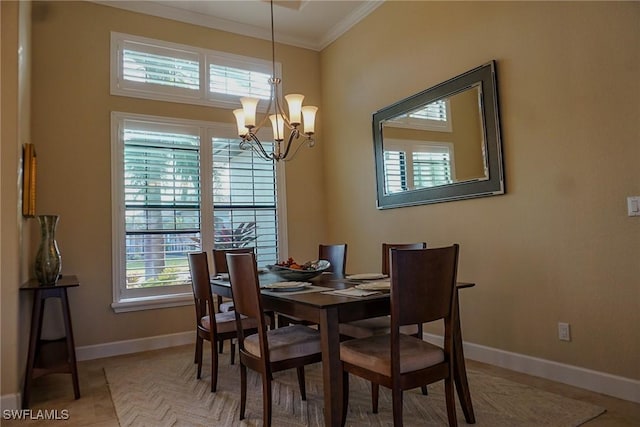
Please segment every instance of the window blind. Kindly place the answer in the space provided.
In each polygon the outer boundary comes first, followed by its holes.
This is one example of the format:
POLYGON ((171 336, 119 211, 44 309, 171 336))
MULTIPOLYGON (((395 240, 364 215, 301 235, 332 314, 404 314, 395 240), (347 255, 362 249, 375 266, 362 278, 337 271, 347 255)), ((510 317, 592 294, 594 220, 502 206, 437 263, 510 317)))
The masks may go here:
POLYGON ((404 151, 384 150, 384 164, 385 186, 385 192, 388 194, 407 190, 406 155, 404 151))
POLYGON ((447 111, 446 104, 443 100, 439 100, 429 104, 422 108, 412 112, 408 114, 409 117, 418 119, 427 120, 443 121, 447 121, 447 111))
POLYGON ((213 183, 214 247, 221 249, 248 247, 254 247, 259 267, 277 262, 278 254, 278 233, 275 162, 266 162, 251 150, 241 150, 236 139, 220 138, 213 138, 213 183))
POLYGON ((196 91, 200 90, 200 61, 197 53, 159 47, 153 47, 146 45, 132 42, 128 42, 122 52, 122 77, 128 81, 167 86, 196 91))
POLYGON ((423 188, 452 183, 450 152, 446 151, 438 152, 439 150, 429 152, 412 152, 414 188, 423 188))
POLYGON ((268 74, 216 64, 209 64, 209 90, 210 92, 236 96, 249 96, 264 99, 269 99, 271 90, 271 86, 269 80, 271 76, 268 74))
POLYGON ((124 127, 124 186, 126 249, 126 285, 127 289, 154 286, 183 285, 189 283, 189 272, 186 254, 200 247, 200 188, 199 135, 140 129, 124 127))

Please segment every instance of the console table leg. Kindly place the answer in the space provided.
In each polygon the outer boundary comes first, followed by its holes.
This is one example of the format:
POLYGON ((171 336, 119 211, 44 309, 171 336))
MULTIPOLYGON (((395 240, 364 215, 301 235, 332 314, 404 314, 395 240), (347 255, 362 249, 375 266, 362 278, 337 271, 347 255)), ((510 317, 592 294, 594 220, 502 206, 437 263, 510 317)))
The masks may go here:
POLYGON ((66 288, 63 288, 61 295, 61 300, 64 320, 66 336, 67 351, 70 365, 73 383, 75 400, 80 398, 80 393, 75 350, 71 319, 66 288))
POLYGON ((41 332, 43 311, 44 307, 44 302, 39 291, 34 292, 34 298, 32 312, 32 318, 31 322, 26 374, 22 398, 22 409, 28 409, 32 382, 33 380, 33 370, 35 366, 36 355, 38 351, 38 344, 41 332))

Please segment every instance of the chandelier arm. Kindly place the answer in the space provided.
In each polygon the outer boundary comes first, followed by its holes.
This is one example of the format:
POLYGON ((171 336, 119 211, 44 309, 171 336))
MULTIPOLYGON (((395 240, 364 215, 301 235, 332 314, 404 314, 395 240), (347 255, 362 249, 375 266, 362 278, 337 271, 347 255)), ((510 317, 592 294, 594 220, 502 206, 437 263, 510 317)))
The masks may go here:
POLYGON ((265 124, 269 118, 269 112, 271 108, 273 100, 273 97, 270 97, 269 102, 267 106, 266 114, 264 116, 260 121, 258 125, 251 129, 250 132, 252 134, 257 134, 257 133, 265 124))
POLYGON ((298 130, 294 128, 291 132, 289 136, 288 141, 286 145, 285 151, 283 155, 283 158, 287 158, 288 155, 292 144, 294 139, 298 139, 300 134, 298 130))
POLYGON ((251 138, 253 142, 251 143, 251 147, 257 152, 264 158, 268 160, 272 157, 267 152, 262 144, 254 133, 251 133, 251 138), (258 147, 259 151, 255 149, 258 147))
POLYGON ((311 146, 315 145, 315 141, 311 138, 305 138, 305 140, 301 141, 300 142, 297 146, 293 152, 293 154, 282 159, 284 161, 289 161, 294 159, 302 146, 306 145, 309 147, 313 147, 311 146))
POLYGON ((260 142, 254 134, 250 133, 249 135, 240 142, 240 148, 244 150, 251 149, 263 159, 266 160, 273 160, 272 158, 266 151, 260 142))

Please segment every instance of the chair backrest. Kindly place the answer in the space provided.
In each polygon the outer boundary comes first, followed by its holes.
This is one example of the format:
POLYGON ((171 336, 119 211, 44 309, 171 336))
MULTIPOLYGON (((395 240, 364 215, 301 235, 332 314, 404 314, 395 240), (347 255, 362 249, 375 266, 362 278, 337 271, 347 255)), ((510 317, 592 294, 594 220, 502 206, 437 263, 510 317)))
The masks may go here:
POLYGON ((213 249, 213 265, 215 274, 228 273, 228 269, 226 257, 226 253, 255 253, 254 247, 244 247, 246 248, 222 249, 213 249))
MULTIPOLYGON (((188 259, 189 265, 196 312, 196 321, 199 328, 201 328, 200 319, 207 315, 214 316, 214 311, 213 298, 210 286, 210 279, 207 256, 206 252, 199 252, 197 253, 188 253, 188 259)), ((215 321, 210 321, 212 330, 215 330, 215 321)))
POLYGON ((386 275, 390 275, 390 249, 425 249, 427 246, 426 242, 418 242, 416 243, 405 243, 401 244, 387 243, 382 243, 382 256, 381 273, 386 275))
POLYGON ((449 247, 428 249, 391 250, 391 315, 392 331, 403 325, 429 322, 445 318, 445 329, 455 312, 453 305, 455 300, 459 246, 455 244, 449 247))
POLYGON ((260 334, 260 342, 266 342, 266 323, 263 312, 255 255, 252 251, 248 253, 228 253, 226 256, 234 306, 234 310, 236 313, 236 320, 238 324, 238 334, 240 349, 244 349, 244 333, 243 329, 240 325, 240 316, 243 315, 247 317, 256 319, 258 324, 258 331, 260 334))
POLYGON ((347 252, 347 244, 333 244, 329 245, 319 244, 319 250, 318 259, 328 260, 331 264, 331 265, 328 271, 330 271, 343 276, 345 275, 347 252))
POLYGON ((441 369, 447 369, 449 376, 453 375, 454 329, 459 324, 455 320, 457 310, 455 306, 457 298, 455 297, 458 255, 459 249, 458 244, 449 247, 429 249, 391 249, 391 334, 390 341, 391 375, 395 386, 401 381, 400 352, 400 329, 401 325, 419 324, 439 320, 444 320, 444 341, 442 347, 445 355, 441 369))

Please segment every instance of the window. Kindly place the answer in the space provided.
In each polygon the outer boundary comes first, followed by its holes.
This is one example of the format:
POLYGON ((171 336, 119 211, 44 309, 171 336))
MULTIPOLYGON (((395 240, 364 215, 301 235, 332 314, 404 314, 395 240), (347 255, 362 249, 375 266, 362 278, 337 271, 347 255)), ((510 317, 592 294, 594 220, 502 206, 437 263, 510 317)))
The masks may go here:
POLYGON ((282 248, 279 244, 283 231, 279 195, 277 189, 278 177, 275 162, 265 162, 251 151, 240 150, 233 125, 219 124, 119 113, 113 113, 112 172, 114 310, 119 311, 137 310, 150 305, 157 307, 192 301, 187 255, 191 251, 250 246, 255 247, 259 266, 275 263, 282 248))
MULTIPOLYGON (((114 310, 126 311, 175 305, 192 301, 189 272, 186 254, 191 251, 254 246, 259 265, 276 263, 279 255, 287 253, 284 211, 283 175, 274 163, 261 160, 250 151, 240 150, 235 126, 124 113, 112 113, 112 165, 114 310)), ((111 32, 111 94, 115 95, 226 108, 237 108, 240 95, 268 99, 271 91, 269 80, 274 71, 269 61, 125 34, 111 32)), ((276 64, 276 74, 280 74, 280 64, 276 64)))
POLYGON ((385 182, 385 193, 389 194, 452 183, 454 178, 453 146, 448 143, 433 143, 394 139, 386 139, 385 143, 384 158, 385 182))
MULTIPOLYGON (((239 106, 238 96, 249 96, 268 99, 272 88, 269 82, 273 71, 271 62, 263 60, 136 36, 111 32, 111 94, 132 97, 204 105, 209 105, 225 108, 235 108, 239 106)), ((281 65, 276 63, 276 74, 280 75, 281 65)))

